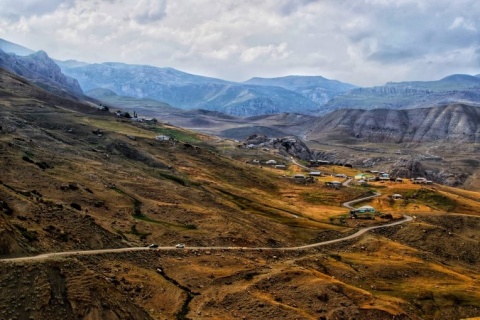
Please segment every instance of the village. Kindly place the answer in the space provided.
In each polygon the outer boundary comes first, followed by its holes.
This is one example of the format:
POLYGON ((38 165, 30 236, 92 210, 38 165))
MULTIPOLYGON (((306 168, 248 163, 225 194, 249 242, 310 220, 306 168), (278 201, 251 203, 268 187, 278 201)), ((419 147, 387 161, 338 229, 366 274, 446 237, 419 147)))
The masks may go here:
MULTIPOLYGON (((295 185, 311 188, 319 193, 339 191, 343 188, 352 188, 368 193, 374 194, 370 203, 363 203, 358 207, 354 207, 347 203, 342 204, 349 210, 344 213, 337 213, 329 217, 330 222, 337 221, 341 224, 352 225, 346 219, 374 220, 378 219, 389 220, 402 218, 398 208, 405 210, 410 205, 412 211, 421 210, 420 206, 413 204, 411 191, 420 188, 426 188, 433 185, 432 181, 422 177, 409 178, 394 176, 387 172, 376 170, 359 170, 350 165, 342 166, 336 165, 324 160, 297 161, 293 157, 284 157, 284 160, 266 158, 261 160, 257 158, 251 159, 249 163, 258 167, 280 173, 279 177, 295 185), (379 188, 386 194, 378 193, 379 188)), ((271 151, 265 148, 263 152, 268 153, 271 151)), ((355 203, 356 199, 350 202, 355 203)))

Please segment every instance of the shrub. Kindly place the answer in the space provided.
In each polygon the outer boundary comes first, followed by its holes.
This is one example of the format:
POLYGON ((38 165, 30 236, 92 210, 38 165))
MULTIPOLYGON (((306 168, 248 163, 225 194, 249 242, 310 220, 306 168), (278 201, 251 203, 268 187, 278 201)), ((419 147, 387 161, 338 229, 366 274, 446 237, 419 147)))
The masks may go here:
POLYGON ((82 209, 80 205, 76 203, 71 203, 70 205, 73 209, 80 210, 82 209))

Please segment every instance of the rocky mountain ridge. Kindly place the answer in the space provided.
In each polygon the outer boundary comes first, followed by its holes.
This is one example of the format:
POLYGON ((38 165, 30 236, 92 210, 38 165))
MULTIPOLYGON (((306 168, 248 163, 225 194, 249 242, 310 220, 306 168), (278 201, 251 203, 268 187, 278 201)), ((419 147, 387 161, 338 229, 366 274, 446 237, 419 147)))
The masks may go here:
POLYGON ((437 141, 450 142, 480 142, 480 107, 462 104, 454 104, 440 107, 400 110, 379 109, 373 110, 361 110, 345 109, 336 111, 318 119, 307 131, 306 140, 315 140, 332 134, 355 138, 370 142, 389 142, 398 143, 413 142, 417 143, 437 141))
POLYGON ((480 105, 480 77, 462 74, 456 74, 448 76, 437 81, 421 81, 389 82, 383 86, 379 86, 353 89, 344 94, 333 98, 326 103, 321 109, 321 113, 324 114, 340 109, 346 109, 350 108, 361 109, 404 109, 421 108, 439 106, 455 103, 463 103, 475 105, 480 105))
POLYGON ((330 80, 320 76, 298 76, 293 75, 289 76, 274 78, 265 78, 255 77, 243 82, 246 84, 250 84, 266 86, 277 86, 299 93, 320 105, 324 105, 332 98, 353 89, 357 88, 357 86, 335 80, 330 80))
POLYGON ((18 56, 14 54, 9 54, 0 49, 0 66, 30 80, 37 85, 53 93, 61 95, 68 93, 74 96, 83 96, 83 92, 77 80, 63 74, 59 66, 42 50, 26 56, 18 56))
POLYGON ((231 115, 246 116, 287 112, 312 112, 317 108, 317 104, 311 100, 296 92, 279 87, 243 84, 212 78, 199 76, 186 73, 170 68, 159 68, 150 66, 130 65, 115 63, 102 63, 65 69, 65 73, 77 79, 84 90, 89 90, 97 88, 107 88, 120 95, 153 99, 184 109, 204 109, 226 113, 231 115))

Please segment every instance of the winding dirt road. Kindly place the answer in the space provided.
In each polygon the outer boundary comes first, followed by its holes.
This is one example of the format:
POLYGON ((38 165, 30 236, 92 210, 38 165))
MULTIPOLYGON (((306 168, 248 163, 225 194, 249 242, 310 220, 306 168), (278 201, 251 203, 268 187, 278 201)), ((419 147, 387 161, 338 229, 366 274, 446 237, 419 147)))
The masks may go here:
POLYGON ((182 250, 195 250, 199 251, 216 250, 228 250, 261 251, 289 251, 309 249, 349 240, 356 238, 371 230, 390 227, 402 224, 413 220, 412 217, 405 215, 404 219, 390 223, 382 225, 363 228, 353 234, 342 238, 315 243, 301 246, 291 247, 281 247, 277 248, 267 247, 216 247, 212 246, 206 247, 193 247, 177 248, 173 246, 166 246, 153 249, 146 247, 133 247, 110 249, 87 250, 83 251, 72 251, 49 253, 42 254, 35 256, 21 257, 4 259, 0 259, 0 262, 15 262, 43 260, 62 257, 82 255, 90 255, 108 253, 113 253, 139 251, 151 251, 155 250, 159 251, 182 250))
MULTIPOLYGON (((277 248, 267 247, 216 247, 212 246, 204 247, 191 247, 177 248, 173 246, 164 246, 153 249, 148 247, 131 247, 111 249, 104 249, 77 251, 72 251, 49 253, 42 254, 35 256, 31 256, 12 258, 0 259, 0 262, 17 262, 28 261, 45 260, 54 258, 83 255, 90 255, 108 253, 115 253, 139 251, 151 251, 155 250, 159 251, 182 250, 195 250, 199 251, 218 250, 261 251, 289 251, 309 249, 349 240, 356 238, 371 230, 390 227, 402 224, 413 220, 413 218, 405 214, 403 219, 398 221, 382 225, 374 226, 363 228, 355 233, 345 237, 301 246, 291 247, 281 247, 277 248)), ((344 206, 350 209, 354 209, 352 204, 374 198, 380 196, 380 192, 374 195, 342 203, 344 206)), ((351 182, 350 178, 343 183, 346 187, 351 182)), ((295 164, 301 166, 292 159, 295 164)))

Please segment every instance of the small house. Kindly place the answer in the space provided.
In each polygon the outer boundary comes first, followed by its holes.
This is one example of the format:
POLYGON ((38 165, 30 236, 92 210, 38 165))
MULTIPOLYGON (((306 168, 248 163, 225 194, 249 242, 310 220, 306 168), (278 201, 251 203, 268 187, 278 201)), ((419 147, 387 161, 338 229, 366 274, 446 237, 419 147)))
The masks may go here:
POLYGON ((358 184, 361 185, 362 185, 362 186, 367 184, 367 181, 363 179, 359 180, 358 179, 358 184))
POLYGON ((414 184, 425 184, 427 181, 427 179, 422 177, 416 177, 418 178, 414 178, 413 181, 414 184))
POLYGON ((375 218, 373 217, 376 212, 374 208, 370 206, 362 206, 362 207, 355 209, 351 210, 350 213, 350 218, 355 218, 359 217, 356 215, 361 215, 363 219, 364 218, 375 218))
POLYGON ((306 179, 305 175, 301 174, 296 174, 292 177, 295 179, 306 179))
POLYGON ((365 173, 361 173, 354 176, 355 181, 356 180, 364 180, 368 178, 369 176, 369 175, 365 173))
POLYGON ((311 171, 313 172, 309 172, 309 176, 316 177, 314 176, 318 177, 321 176, 321 172, 319 171, 311 171))
POLYGON ((399 200, 403 198, 402 195, 398 194, 394 194, 391 196, 393 200, 399 200))
POLYGON ((374 208, 371 206, 365 205, 367 206, 363 206, 355 210, 359 213, 374 213, 376 212, 374 208))
POLYGON ((161 141, 169 141, 170 139, 170 137, 165 135, 159 135, 155 137, 156 140, 161 141))
POLYGON ((268 164, 273 165, 277 164, 277 161, 275 160, 268 160, 264 163, 268 164))
POLYGON ((402 183, 403 183, 403 179, 401 178, 397 178, 396 177, 395 182, 402 183))
POLYGON ((343 174, 335 174, 334 177, 343 178, 347 178, 347 175, 343 174))
POLYGON ((326 182, 325 185, 329 187, 331 187, 338 188, 342 186, 342 183, 338 181, 332 181, 330 182, 326 182))
POLYGON ((275 167, 273 168, 280 169, 286 169, 286 165, 278 164, 273 166, 275 167))

